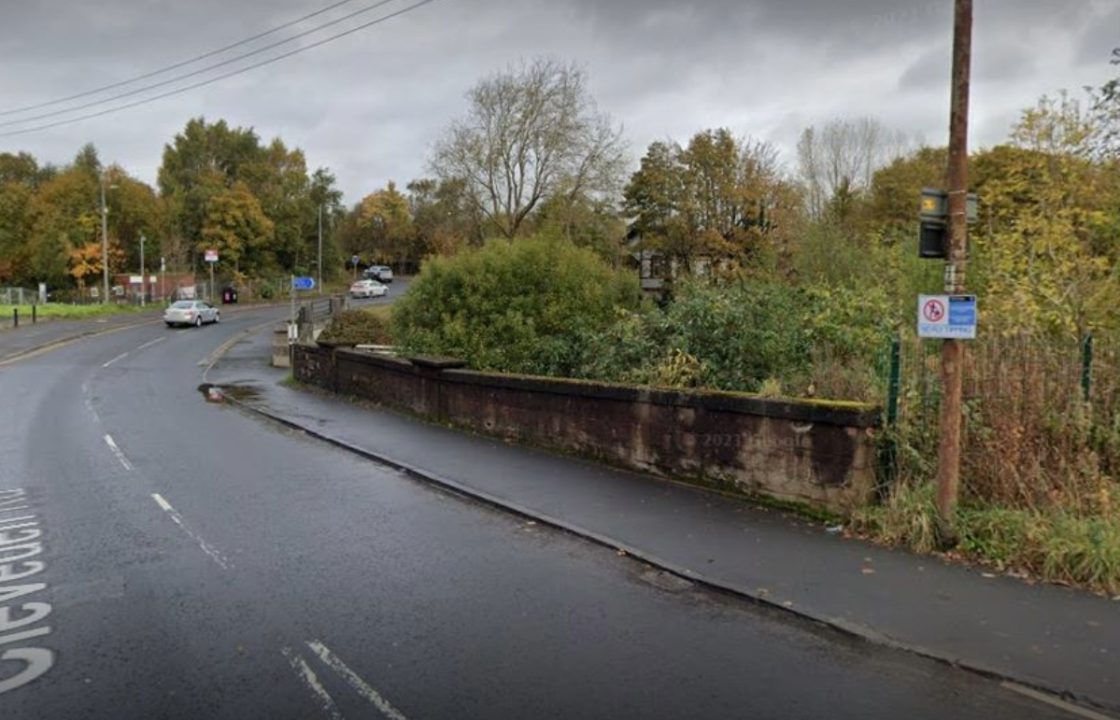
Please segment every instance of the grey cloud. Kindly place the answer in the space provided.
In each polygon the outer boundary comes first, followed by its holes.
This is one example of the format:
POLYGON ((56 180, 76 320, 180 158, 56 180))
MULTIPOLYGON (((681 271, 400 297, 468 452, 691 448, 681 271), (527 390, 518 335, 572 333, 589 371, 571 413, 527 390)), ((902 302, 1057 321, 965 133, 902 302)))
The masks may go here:
MULTIPOLYGON (((463 94, 483 75, 543 53, 585 66, 598 104, 624 125, 635 159, 652 140, 670 137, 683 141, 696 130, 721 125, 777 143, 789 159, 801 128, 837 116, 872 115, 937 144, 944 135, 951 2, 944 0, 441 0, 409 15, 243 76, 123 113, 44 132, 0 140, 0 151, 25 149, 54 162, 67 162, 83 142, 94 141, 106 159, 119 161, 145 179, 153 181, 163 147, 191 116, 221 117, 306 150, 309 165, 332 167, 351 202, 391 178, 402 184, 425 172, 428 150, 446 124, 465 109, 463 94)), ((0 101, 7 107, 41 101, 142 72, 236 40, 326 5, 328 0, 104 0, 96 4, 72 0, 8 1, 0 34, 0 101)), ((974 123, 978 143, 998 142, 1006 133, 1007 121, 1043 93, 1096 81, 1107 70, 1107 51, 1120 23, 1113 0, 986 0, 977 4, 974 123), (1090 49, 1100 46, 1105 55, 1098 71, 1090 49)))

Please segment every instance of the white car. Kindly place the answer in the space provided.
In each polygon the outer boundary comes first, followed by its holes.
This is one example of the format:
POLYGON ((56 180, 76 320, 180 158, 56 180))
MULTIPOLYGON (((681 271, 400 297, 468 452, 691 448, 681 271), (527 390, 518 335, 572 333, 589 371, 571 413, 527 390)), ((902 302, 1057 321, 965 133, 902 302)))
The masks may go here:
POLYGON ((382 265, 372 265, 363 272, 363 278, 372 279, 384 283, 389 283, 393 281, 393 273, 390 267, 382 265))
POLYGON ((168 307, 164 314, 163 319, 169 328, 177 325, 194 326, 198 327, 205 323, 220 323, 220 314, 218 309, 203 301, 191 300, 180 300, 168 307))
POLYGON ((350 287, 349 292, 352 298, 372 298, 385 296, 388 292, 388 287, 374 280, 367 279, 355 281, 350 287))

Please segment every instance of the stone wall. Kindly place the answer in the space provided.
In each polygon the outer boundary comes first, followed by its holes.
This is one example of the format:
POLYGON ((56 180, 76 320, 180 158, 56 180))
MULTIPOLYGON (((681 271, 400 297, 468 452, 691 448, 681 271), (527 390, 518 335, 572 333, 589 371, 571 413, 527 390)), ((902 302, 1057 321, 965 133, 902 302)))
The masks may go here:
POLYGON ((804 503, 842 513, 869 502, 874 492, 874 430, 881 416, 876 408, 858 404, 771 400, 736 393, 688 392, 557 379, 481 373, 462 369, 462 363, 422 358, 406 360, 347 349, 296 346, 294 372, 298 380, 336 392, 353 395, 428 418, 515 441, 559 449, 641 471, 804 503))

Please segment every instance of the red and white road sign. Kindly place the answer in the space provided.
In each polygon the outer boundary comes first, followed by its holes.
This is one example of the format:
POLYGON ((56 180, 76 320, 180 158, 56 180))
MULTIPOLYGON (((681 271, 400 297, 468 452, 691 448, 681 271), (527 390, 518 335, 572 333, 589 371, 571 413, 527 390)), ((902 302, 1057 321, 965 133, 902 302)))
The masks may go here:
POLYGON ((207 249, 204 254, 204 258, 206 262, 210 263, 214 263, 218 262, 219 258, 219 252, 215 249, 207 249))
POLYGON ((946 308, 944 302, 938 298, 930 298, 922 305, 922 313, 925 320, 931 323, 939 323, 945 318, 946 312, 946 308))

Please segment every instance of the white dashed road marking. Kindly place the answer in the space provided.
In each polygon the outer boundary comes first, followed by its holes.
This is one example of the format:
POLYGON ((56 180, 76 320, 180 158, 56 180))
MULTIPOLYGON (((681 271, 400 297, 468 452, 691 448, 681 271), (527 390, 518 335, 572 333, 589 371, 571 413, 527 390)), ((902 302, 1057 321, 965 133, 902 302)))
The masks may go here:
POLYGON ((231 562, 221 553, 208 543, 190 527, 175 508, 158 493, 153 493, 152 497, 159 507, 166 512, 177 525, 216 563, 225 570, 230 570, 231 562))
POLYGON ((166 337, 160 337, 153 340, 143 344, 136 349, 136 351, 140 351, 166 340, 166 337))
POLYGON ((407 720, 406 716, 397 709, 380 694, 346 665, 328 648, 320 640, 308 641, 307 645, 316 656, 345 680, 357 693, 370 702, 389 720, 407 720))
POLYGON ((343 716, 333 699, 319 680, 312 668, 297 654, 293 652, 291 648, 286 647, 282 649, 282 654, 287 658, 289 663, 302 681, 318 699, 331 720, 343 720, 343 716))
POLYGON ((131 464, 123 452, 118 446, 112 437, 108 433, 103 437, 107 445, 125 469, 131 471, 133 468, 131 464))
POLYGON ((130 352, 125 352, 110 360, 102 365, 102 368, 107 368, 119 361, 129 356, 130 352))

